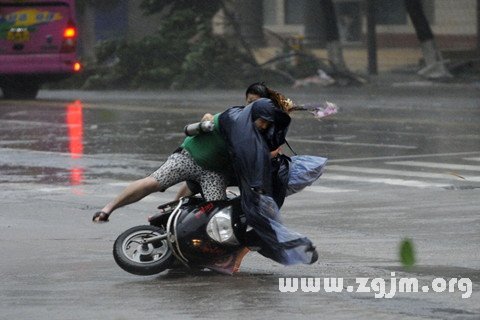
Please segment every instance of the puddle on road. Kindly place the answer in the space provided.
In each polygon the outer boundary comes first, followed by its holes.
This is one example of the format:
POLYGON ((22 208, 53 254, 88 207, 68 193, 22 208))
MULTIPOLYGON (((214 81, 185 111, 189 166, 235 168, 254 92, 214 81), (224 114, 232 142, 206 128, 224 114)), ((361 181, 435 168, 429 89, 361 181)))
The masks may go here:
POLYGON ((2 165, 0 168, 0 182, 9 183, 16 183, 20 182, 25 183, 39 183, 44 184, 67 185, 71 185, 70 176, 71 172, 69 170, 65 170, 57 168, 45 167, 36 167, 16 166, 12 166, 2 165))
POLYGON ((19 106, 2 107, 0 116, 4 125, 0 132, 1 146, 6 149, 19 150, 23 159, 18 163, 18 159, 4 160, 1 164, 0 180, 6 182, 25 182, 77 186, 83 184, 88 180, 97 178, 124 179, 132 180, 153 172, 171 152, 177 148, 183 137, 183 132, 172 133, 173 128, 180 128, 185 119, 169 120, 151 118, 152 113, 130 112, 111 110, 94 110, 85 108, 81 101, 67 102, 62 110, 58 106, 51 108, 38 106, 22 111, 15 110, 19 106), (129 152, 127 159, 153 160, 155 164, 151 168, 147 168, 139 175, 139 170, 132 170, 123 166, 113 165, 108 169, 108 159, 103 159, 110 154, 118 158, 118 154, 129 152), (102 159, 97 162, 90 155, 101 154, 102 159), (91 157, 85 162, 86 155, 91 157), (66 154, 70 160, 65 159, 66 154))
POLYGON ((74 154, 84 154, 129 153, 133 155, 152 154, 168 154, 174 151, 182 141, 184 125, 190 121, 194 121, 198 116, 183 117, 178 115, 161 116, 161 108, 157 113, 127 110, 85 108, 81 101, 74 101, 65 104, 63 108, 48 106, 52 103, 45 101, 45 105, 25 106, 29 111, 18 112, 19 105, 3 106, 0 110, 0 118, 2 125, 0 132, 0 140, 2 145, 11 148, 27 149, 36 151, 67 152, 74 154))

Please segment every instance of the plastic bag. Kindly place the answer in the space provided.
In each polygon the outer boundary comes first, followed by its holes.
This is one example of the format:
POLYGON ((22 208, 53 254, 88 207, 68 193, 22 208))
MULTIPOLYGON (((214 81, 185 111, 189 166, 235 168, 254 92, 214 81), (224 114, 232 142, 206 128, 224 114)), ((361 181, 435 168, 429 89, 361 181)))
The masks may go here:
POLYGON ((312 184, 322 175, 325 166, 327 162, 327 158, 320 157, 316 156, 304 155, 298 156, 292 156, 291 159, 289 171, 289 177, 287 191, 287 196, 298 192, 302 190, 306 187, 312 184))

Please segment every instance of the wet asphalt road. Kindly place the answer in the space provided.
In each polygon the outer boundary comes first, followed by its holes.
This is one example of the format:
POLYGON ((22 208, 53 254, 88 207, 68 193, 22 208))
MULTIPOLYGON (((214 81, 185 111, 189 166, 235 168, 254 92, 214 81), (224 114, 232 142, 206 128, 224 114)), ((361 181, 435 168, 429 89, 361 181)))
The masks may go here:
POLYGON ((128 274, 115 265, 110 251, 116 236, 129 227, 146 223, 146 217, 155 212, 156 205, 172 198, 177 188, 150 196, 138 203, 119 210, 108 224, 92 225, 91 215, 131 181, 151 173, 181 143, 183 125, 197 120, 205 111, 220 112, 227 106, 242 103, 243 91, 175 92, 110 92, 42 91, 37 101, 0 101, 0 276, 0 319, 139 319, 143 318, 176 319, 292 319, 480 319, 480 88, 479 84, 459 85, 416 83, 390 83, 374 86, 343 89, 335 88, 285 92, 296 101, 308 103, 326 99, 338 103, 341 113, 320 123, 307 114, 295 114, 289 134, 289 142, 299 154, 323 155, 330 159, 326 172, 314 186, 287 199, 283 211, 285 224, 311 238, 319 250, 321 259, 315 265, 283 267, 252 253, 246 256, 240 274, 227 276, 206 272, 194 273, 173 271, 150 277, 140 277, 128 274), (374 299, 374 293, 346 292, 347 285, 355 285, 357 277, 384 278, 389 292, 392 272, 396 278, 416 277, 423 286, 436 278, 469 278, 473 284, 471 298, 462 299, 462 292, 397 293, 392 299, 374 299), (283 293, 279 291, 279 277, 343 277, 346 284, 342 293, 283 293), (406 270, 399 262, 398 245, 406 237, 413 239, 418 264, 406 270))

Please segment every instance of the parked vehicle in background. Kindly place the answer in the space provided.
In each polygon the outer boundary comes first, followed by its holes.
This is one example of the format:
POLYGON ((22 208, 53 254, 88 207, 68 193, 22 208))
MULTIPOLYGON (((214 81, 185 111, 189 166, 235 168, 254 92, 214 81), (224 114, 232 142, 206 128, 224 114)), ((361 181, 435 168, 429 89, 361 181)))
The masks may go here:
POLYGON ((0 84, 4 97, 10 99, 31 99, 35 98, 42 83, 61 80, 70 76, 81 69, 77 56, 77 41, 78 33, 75 15, 75 0, 48 1, 42 0, 1 0, 0 5, 0 84))

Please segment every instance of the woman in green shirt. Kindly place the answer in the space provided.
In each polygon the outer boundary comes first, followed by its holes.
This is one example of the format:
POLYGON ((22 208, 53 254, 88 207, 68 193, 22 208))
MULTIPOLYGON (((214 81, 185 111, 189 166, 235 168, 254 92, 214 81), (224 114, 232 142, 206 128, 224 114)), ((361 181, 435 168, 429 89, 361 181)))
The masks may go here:
POLYGON ((229 165, 228 150, 224 140, 220 134, 218 120, 215 123, 215 129, 211 132, 191 137, 186 138, 179 149, 171 155, 161 167, 149 176, 131 183, 123 192, 94 215, 93 221, 96 222, 108 221, 108 218, 113 211, 124 206, 140 200, 151 193, 159 191, 162 192, 168 188, 178 183, 185 181, 194 181, 198 183, 202 189, 204 198, 208 201, 221 200, 226 198, 226 194, 227 180, 226 175, 229 165))
MULTIPOLYGON (((124 206, 138 201, 154 192, 161 192, 178 183, 185 181, 194 181, 201 187, 204 198, 209 201, 226 199, 226 189, 231 179, 229 175, 233 172, 226 143, 220 132, 220 127, 217 115, 213 116, 214 130, 208 133, 186 138, 179 149, 171 155, 161 167, 149 176, 135 181, 128 186, 113 200, 103 207, 101 211, 96 212, 93 217, 93 222, 106 222, 113 211, 124 206)), ((268 96, 265 85, 256 83, 247 88, 246 97, 247 105, 259 98, 268 96)), ((257 126, 265 126, 265 123, 258 123, 257 126)))

